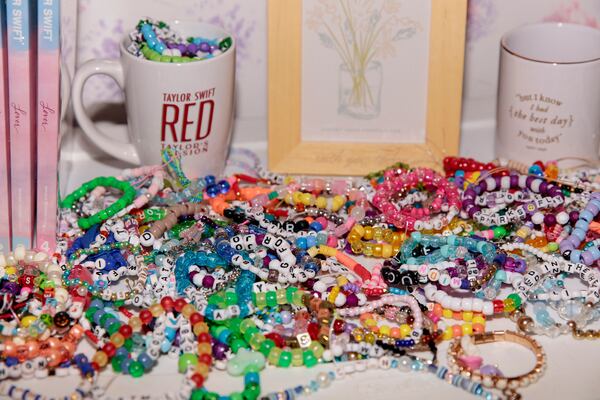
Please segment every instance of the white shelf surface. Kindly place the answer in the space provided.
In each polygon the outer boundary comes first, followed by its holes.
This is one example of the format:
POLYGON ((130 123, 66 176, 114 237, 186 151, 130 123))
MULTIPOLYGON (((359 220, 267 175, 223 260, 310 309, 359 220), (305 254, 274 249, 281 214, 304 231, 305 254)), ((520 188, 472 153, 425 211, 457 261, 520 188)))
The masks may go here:
MULTIPOLYGON (((576 340, 569 336, 553 339, 543 337, 536 337, 543 346, 548 356, 548 369, 539 382, 520 391, 525 399, 552 399, 569 398, 581 400, 597 400, 600 396, 600 384, 599 373, 600 347, 596 341, 576 340)), ((477 398, 426 373, 418 374, 376 370, 353 375, 334 382, 330 387, 308 397, 317 400, 337 398, 382 400, 394 398, 411 399, 441 398, 448 400, 477 398)), ((114 396, 137 396, 150 393, 157 394, 179 386, 182 377, 177 373, 177 361, 164 356, 150 374, 137 379, 107 371, 101 374, 101 382, 107 386, 108 393, 114 396)), ((87 180, 97 176, 115 174, 128 165, 113 161, 98 152, 76 131, 75 140, 65 146, 70 153, 70 168, 60 177, 68 192, 87 180)), ((498 365, 507 376, 525 373, 534 365, 533 357, 528 351, 516 345, 501 343, 481 346, 485 362, 498 365)), ((489 161, 493 156, 493 123, 488 120, 471 122, 463 126, 461 155, 489 161)), ((284 369, 269 367, 261 373, 262 394, 308 383, 319 372, 334 369, 331 364, 316 367, 310 370, 303 368, 284 369)), ((266 124, 264 120, 237 121, 233 148, 246 148, 255 152, 264 163, 266 157, 266 143, 259 139, 265 137, 266 124)), ((76 386, 79 378, 75 376, 55 377, 43 380, 20 380, 18 384, 51 395, 66 395, 76 386)), ((242 379, 228 376, 224 371, 212 371, 207 384, 208 388, 225 394, 242 388, 242 379)), ((488 329, 516 329, 515 324, 505 319, 488 322, 488 329)), ((113 126, 106 128, 117 137, 125 134, 125 126, 113 126)), ((440 346, 439 357, 444 366, 448 342, 440 346)), ((84 345, 86 353, 92 354, 91 347, 84 345)))
MULTIPOLYGON (((97 176, 106 175, 113 175, 130 166, 123 162, 117 161, 98 149, 87 139, 79 128, 75 128, 74 132, 67 137, 62 146, 62 156, 66 163, 61 172, 62 189, 67 192, 71 191, 84 182, 97 176)), ((494 121, 490 119, 474 120, 463 123, 460 150, 460 155, 486 161, 494 158, 494 121)), ((233 132, 232 147, 253 150, 262 162, 266 166, 267 148, 266 136, 267 124, 265 118, 248 118, 241 120, 236 120, 233 132)), ((102 122, 98 124, 104 133, 115 140, 125 140, 127 133, 126 125, 102 122)))

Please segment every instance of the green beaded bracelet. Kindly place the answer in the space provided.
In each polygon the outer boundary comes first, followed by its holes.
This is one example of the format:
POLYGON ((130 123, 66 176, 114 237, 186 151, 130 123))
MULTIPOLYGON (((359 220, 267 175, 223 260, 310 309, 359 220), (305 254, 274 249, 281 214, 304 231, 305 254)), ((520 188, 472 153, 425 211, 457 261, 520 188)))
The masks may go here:
POLYGON ((79 200, 98 186, 109 187, 122 191, 123 193, 122 197, 105 209, 87 218, 79 218, 78 225, 81 229, 85 230, 110 218, 125 208, 132 203, 136 195, 136 191, 128 181, 121 181, 114 177, 99 177, 85 183, 79 188, 64 198, 60 203, 60 208, 71 208, 79 200))

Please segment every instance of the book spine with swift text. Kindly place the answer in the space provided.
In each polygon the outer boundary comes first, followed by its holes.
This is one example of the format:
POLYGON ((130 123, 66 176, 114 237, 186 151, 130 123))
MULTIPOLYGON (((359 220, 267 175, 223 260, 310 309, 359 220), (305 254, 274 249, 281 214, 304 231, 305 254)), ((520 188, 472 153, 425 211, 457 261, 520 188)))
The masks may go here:
POLYGON ((36 248, 48 251, 54 250, 56 237, 58 190, 58 148, 61 110, 60 103, 60 0, 38 0, 37 15, 37 93, 36 103, 37 119, 36 125, 37 139, 37 191, 36 214, 36 248))
POLYGON ((32 31, 36 26, 35 1, 21 0, 6 0, 8 64, 8 82, 9 94, 8 98, 11 163, 11 204, 12 226, 12 246, 22 245, 31 249, 34 223, 35 175, 34 157, 35 153, 35 51, 36 36, 32 31))
POLYGON ((6 251, 10 249, 11 244, 10 183, 10 155, 8 125, 8 114, 7 101, 8 93, 7 82, 8 78, 7 73, 6 25, 6 15, 5 0, 0 1, 0 21, 1 25, 0 32, 0 241, 1 251, 6 251))

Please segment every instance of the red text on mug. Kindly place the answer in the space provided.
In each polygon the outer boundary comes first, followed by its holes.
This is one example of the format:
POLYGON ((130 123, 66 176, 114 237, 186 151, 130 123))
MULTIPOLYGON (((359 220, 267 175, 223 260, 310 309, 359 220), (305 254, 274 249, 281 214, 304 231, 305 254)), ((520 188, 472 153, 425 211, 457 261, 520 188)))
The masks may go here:
POLYGON ((206 139, 211 133, 215 108, 215 102, 213 99, 216 88, 212 88, 191 93, 163 93, 163 99, 161 123, 161 142, 169 141, 174 143, 198 141, 206 139))

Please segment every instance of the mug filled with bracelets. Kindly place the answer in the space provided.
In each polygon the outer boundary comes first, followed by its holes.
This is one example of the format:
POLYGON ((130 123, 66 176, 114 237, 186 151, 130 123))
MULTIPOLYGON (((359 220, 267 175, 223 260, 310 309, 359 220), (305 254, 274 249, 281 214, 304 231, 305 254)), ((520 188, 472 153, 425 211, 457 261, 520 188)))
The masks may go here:
POLYGON ((75 116, 85 135, 100 149, 112 157, 138 166, 178 162, 187 176, 195 178, 201 175, 218 175, 223 173, 229 147, 234 116, 236 61, 236 43, 233 37, 220 27, 195 21, 176 21, 169 23, 148 18, 144 18, 138 22, 134 30, 121 39, 119 47, 120 57, 116 59, 96 59, 88 61, 77 70, 72 85, 73 105, 75 116), (86 81, 95 74, 103 74, 113 78, 124 93, 127 118, 127 140, 117 141, 108 138, 90 117, 83 104, 83 97, 86 81))
MULTIPOLYGON (((457 387, 470 396, 494 400, 527 398, 528 387, 542 381, 549 361, 538 337, 591 340, 600 338, 594 327, 600 318, 600 197, 597 170, 562 170, 554 163, 536 162, 524 171, 511 168, 506 162, 480 163, 472 159, 447 158, 442 172, 399 164, 359 179, 283 176, 265 171, 255 160, 230 164, 245 171, 227 175, 187 175, 176 153, 162 153, 167 162, 124 170, 117 176, 98 177, 83 184, 61 200, 56 247, 49 253, 21 247, 0 256, 0 397, 14 399, 121 399, 100 378, 108 371, 136 383, 140 377, 155 373, 161 357, 176 357, 181 384, 165 387, 163 393, 139 393, 141 399, 292 399, 327 390, 338 381, 354 386, 354 378, 371 369, 391 377, 392 371, 425 375, 457 387), (269 365, 280 368, 322 367, 301 383, 269 393, 261 389, 261 373, 269 365), (516 344, 534 355, 530 366, 516 354, 512 364, 523 363, 522 373, 510 375, 506 366, 481 355, 480 346, 516 344), (80 376, 79 384, 59 397, 48 395, 37 380, 73 374, 80 376), (226 393, 217 393, 211 383, 224 374, 239 378, 239 383, 226 393)), ((177 39, 164 24, 140 21, 127 51, 149 63, 204 63, 228 53, 227 37, 177 39)))

